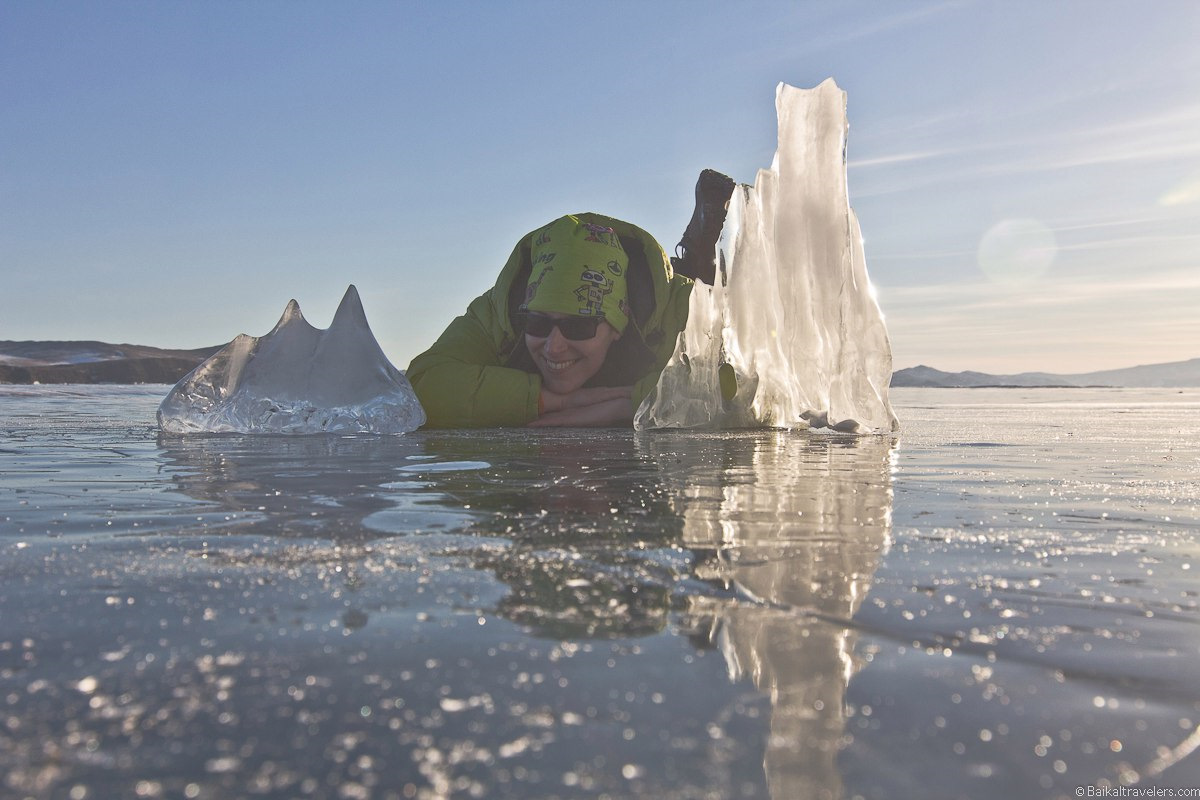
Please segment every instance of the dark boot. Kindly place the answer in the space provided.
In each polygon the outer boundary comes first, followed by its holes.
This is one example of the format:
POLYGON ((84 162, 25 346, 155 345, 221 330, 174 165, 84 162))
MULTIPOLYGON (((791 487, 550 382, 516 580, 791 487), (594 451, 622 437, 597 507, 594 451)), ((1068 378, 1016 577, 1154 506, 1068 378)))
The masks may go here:
POLYGON ((695 187, 696 204, 693 214, 676 249, 676 256, 670 259, 674 272, 714 286, 717 271, 715 247, 724 223, 728 207, 728 203, 736 184, 730 177, 710 169, 703 169, 695 187))

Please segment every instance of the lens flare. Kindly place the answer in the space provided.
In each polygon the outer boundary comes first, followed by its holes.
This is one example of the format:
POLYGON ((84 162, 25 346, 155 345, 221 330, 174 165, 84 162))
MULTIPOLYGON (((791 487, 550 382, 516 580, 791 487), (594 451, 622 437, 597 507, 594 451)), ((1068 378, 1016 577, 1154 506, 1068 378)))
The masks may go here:
POLYGON ((998 284, 1018 285, 1031 283, 1045 275, 1054 261, 1057 251, 1055 238, 1051 230, 1043 224, 1034 219, 1007 219, 996 224, 987 231, 980 241, 977 256, 979 266, 989 279, 998 284))

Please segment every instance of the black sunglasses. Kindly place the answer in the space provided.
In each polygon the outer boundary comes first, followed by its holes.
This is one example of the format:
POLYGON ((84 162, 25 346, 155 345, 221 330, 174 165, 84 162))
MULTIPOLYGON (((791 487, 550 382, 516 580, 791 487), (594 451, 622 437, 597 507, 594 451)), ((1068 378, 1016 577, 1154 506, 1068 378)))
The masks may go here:
POLYGON ((538 338, 544 338, 549 336, 556 326, 566 340, 579 341, 589 340, 595 336, 599 325, 604 317, 591 317, 573 316, 557 319, 541 313, 531 312, 526 314, 525 333, 538 338))

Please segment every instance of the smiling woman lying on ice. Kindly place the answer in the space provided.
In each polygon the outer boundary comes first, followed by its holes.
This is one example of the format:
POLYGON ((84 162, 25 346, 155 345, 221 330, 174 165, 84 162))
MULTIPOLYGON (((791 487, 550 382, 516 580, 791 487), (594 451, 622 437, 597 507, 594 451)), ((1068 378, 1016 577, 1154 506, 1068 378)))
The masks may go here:
POLYGON ((683 257, 669 260, 660 244, 642 228, 613 218, 591 213, 563 216, 520 239, 492 289, 472 302, 464 315, 455 319, 431 348, 414 359, 406 372, 428 416, 426 427, 568 426, 614 426, 631 424, 635 409, 654 387, 686 322, 693 275, 712 282, 712 252, 734 181, 707 170, 697 187, 698 207, 682 243, 683 257))
POLYGON ((413 360, 406 372, 428 416, 427 427, 451 427, 629 425, 638 403, 652 390, 686 321, 692 280, 674 273, 662 247, 645 230, 613 218, 587 213, 562 217, 520 239, 492 289, 472 302, 464 315, 455 319, 431 348, 413 360))

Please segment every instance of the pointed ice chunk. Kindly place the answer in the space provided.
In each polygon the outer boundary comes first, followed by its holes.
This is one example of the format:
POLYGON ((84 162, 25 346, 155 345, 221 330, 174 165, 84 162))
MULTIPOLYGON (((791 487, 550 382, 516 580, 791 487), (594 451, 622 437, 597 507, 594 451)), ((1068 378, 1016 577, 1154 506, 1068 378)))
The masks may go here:
POLYGON ((166 433, 223 432, 297 434, 326 433, 405 433, 423 425, 426 417, 406 377, 388 361, 370 329, 356 287, 350 285, 328 330, 316 329, 305 320, 295 299, 289 302, 275 327, 261 338, 240 335, 181 380, 164 399, 158 411, 158 423, 166 433))
POLYGON ((657 386, 636 412, 636 428, 770 426, 791 428, 826 427, 844 431, 889 432, 898 426, 888 400, 892 353, 883 319, 868 279, 857 218, 849 205, 846 178, 846 95, 830 78, 814 89, 802 90, 781 83, 777 89, 778 147, 771 168, 759 171, 755 184, 735 190, 717 250, 725 275, 714 288, 698 283, 691 294, 688 324, 657 386))

